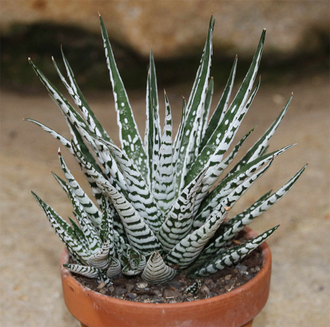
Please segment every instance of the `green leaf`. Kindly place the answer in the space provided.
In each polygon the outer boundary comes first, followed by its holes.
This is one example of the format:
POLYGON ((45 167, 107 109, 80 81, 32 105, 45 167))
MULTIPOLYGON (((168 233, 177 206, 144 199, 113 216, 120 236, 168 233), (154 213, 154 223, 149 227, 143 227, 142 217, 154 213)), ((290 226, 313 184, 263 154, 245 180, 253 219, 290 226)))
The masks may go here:
POLYGON ((224 160, 208 169, 203 180, 201 192, 198 193, 196 198, 194 210, 194 215, 195 217, 200 207, 201 203, 207 195, 212 187, 217 181, 222 173, 235 158, 239 150, 247 138, 252 132, 252 130, 246 134, 238 143, 231 152, 224 160))
POLYGON ((260 78, 255 88, 250 97, 242 106, 239 111, 234 108, 226 113, 222 123, 218 127, 214 132, 211 137, 207 144, 200 153, 195 162, 191 168, 185 179, 185 183, 187 183, 202 169, 206 166, 210 166, 211 167, 219 164, 222 160, 225 153, 229 148, 235 136, 237 131, 245 116, 249 108, 252 103, 260 85, 260 78))
POLYGON ((161 132, 160 128, 159 115, 158 92, 157 87, 156 73, 154 59, 151 49, 150 54, 150 65, 148 73, 147 82, 146 110, 146 119, 145 140, 145 144, 147 159, 147 170, 148 168, 147 181, 152 191, 153 187, 159 160, 160 142, 160 136, 161 132))
POLYGON ((162 284, 172 279, 177 275, 177 271, 170 267, 166 265, 159 252, 155 252, 150 256, 146 266, 141 276, 143 280, 151 284, 162 284))
POLYGON ((292 97, 291 96, 289 100, 278 117, 268 129, 258 140, 247 152, 241 160, 231 169, 230 173, 232 173, 240 169, 240 167, 247 163, 252 161, 258 157, 262 155, 263 155, 268 147, 269 142, 285 115, 292 99, 292 97))
POLYGON ((84 118, 88 125, 90 130, 97 135, 101 136, 108 141, 112 142, 106 131, 105 131, 100 123, 97 119, 93 112, 90 108, 81 91, 74 77, 74 74, 71 68, 69 63, 64 54, 62 47, 61 46, 61 51, 62 57, 69 80, 69 84, 61 73, 54 59, 53 60, 54 65, 63 83, 76 104, 82 112, 84 118))
POLYGON ((146 154, 144 150, 141 138, 136 124, 128 97, 118 70, 115 61, 108 35, 108 34, 100 15, 100 21, 102 36, 104 44, 105 54, 114 96, 116 109, 118 117, 117 121, 119 126, 121 147, 134 162, 144 177, 147 174, 146 167, 146 154))
POLYGON ((207 90, 204 106, 203 114, 200 125, 200 128, 198 132, 198 136, 197 139, 196 144, 199 147, 195 149, 195 156, 197 157, 198 154, 201 147, 201 142, 205 134, 207 128, 209 115, 210 111, 214 89, 214 81, 212 76, 210 80, 207 90))
POLYGON ((203 114, 206 92, 209 82, 210 71, 212 51, 212 39, 214 27, 214 20, 211 16, 207 39, 203 53, 192 90, 186 108, 185 121, 179 155, 177 165, 177 184, 179 189, 183 189, 191 180, 188 183, 184 184, 184 179, 196 157, 195 152, 199 146, 197 143, 201 128, 201 122, 203 118, 203 114))
POLYGON ((200 146, 200 150, 207 144, 209 139, 217 127, 222 121, 223 117, 227 110, 229 101, 234 83, 235 76, 236 72, 237 60, 237 56, 236 56, 228 80, 223 93, 217 106, 211 118, 207 127, 201 143, 200 146))
POLYGON ((219 227, 226 217, 226 208, 222 205, 218 211, 213 211, 209 218, 204 225, 189 234, 178 243, 165 257, 165 261, 170 264, 178 265, 180 269, 184 269, 191 265, 194 261, 199 255, 208 241, 212 238, 216 231, 219 227))
POLYGON ((71 148, 71 144, 69 140, 64 137, 63 136, 52 129, 41 123, 33 119, 26 118, 25 121, 31 122, 40 127, 45 131, 58 140, 69 150, 72 155, 73 153, 73 152, 71 148))
POLYGON ((175 194, 173 167, 173 157, 172 134, 172 118, 170 105, 167 96, 165 92, 165 116, 164 127, 162 136, 161 140, 161 144, 159 156, 159 161, 155 177, 154 192, 153 192, 155 200, 157 201, 159 207, 165 212, 169 209, 172 204, 174 200, 175 194))
POLYGON ((131 202, 133 206, 154 232, 158 231, 163 221, 162 213, 157 204, 150 189, 145 180, 136 166, 127 156, 120 148, 115 145, 110 143, 106 143, 109 149, 116 159, 120 166, 122 172, 125 178, 126 183, 127 187, 127 197, 131 202))
POLYGON ((306 168, 307 166, 306 164, 302 169, 297 172, 293 177, 276 192, 271 195, 267 193, 249 208, 243 212, 234 217, 227 222, 220 226, 218 233, 217 231, 218 236, 214 242, 214 243, 209 246, 209 249, 206 249, 206 253, 211 254, 215 252, 215 249, 221 248, 226 242, 230 240, 239 232, 246 226, 252 222, 252 221, 270 208, 278 201, 290 190, 306 168))
POLYGON ((200 227, 204 222, 208 220, 209 214, 207 213, 211 213, 215 210, 218 211, 223 206, 227 207, 232 208, 235 204, 245 193, 249 189, 269 168, 273 161, 274 160, 270 160, 263 168, 257 171, 253 174, 246 178, 243 183, 238 183, 236 188, 233 189, 230 194, 223 198, 218 199, 218 202, 214 202, 211 206, 200 213, 195 219, 193 225, 194 228, 200 227))
POLYGON ((66 164, 60 152, 58 152, 60 164, 65 177, 72 191, 85 211, 91 219, 93 223, 97 226, 101 225, 102 216, 101 212, 99 210, 88 196, 83 190, 79 184, 71 173, 66 164))
POLYGON ((86 253, 84 247, 75 235, 75 234, 71 226, 62 218, 48 205, 40 198, 33 192, 31 192, 44 212, 55 232, 61 240, 67 247, 70 253, 76 258, 83 262, 89 257, 89 253, 86 253))
POLYGON ((292 147, 294 145, 290 145, 266 155, 262 156, 247 164, 233 174, 226 176, 209 194, 202 204, 199 215, 203 217, 207 217, 218 204, 222 200, 256 171, 266 164, 274 158, 292 147))
POLYGON ((217 272, 225 268, 233 265, 237 263, 250 253, 273 234, 273 232, 280 226, 277 226, 259 235, 253 239, 243 244, 235 246, 226 250, 217 256, 211 258, 211 259, 198 263, 187 270, 187 275, 193 278, 203 277, 208 276, 217 272))
POLYGON ((176 244, 188 234, 191 229, 193 221, 193 214, 194 203, 197 195, 201 188, 201 183, 205 174, 206 170, 204 170, 201 174, 196 177, 192 182, 185 187, 166 216, 167 216, 159 231, 158 236, 159 241, 162 243, 164 249, 168 251, 172 249, 176 244))

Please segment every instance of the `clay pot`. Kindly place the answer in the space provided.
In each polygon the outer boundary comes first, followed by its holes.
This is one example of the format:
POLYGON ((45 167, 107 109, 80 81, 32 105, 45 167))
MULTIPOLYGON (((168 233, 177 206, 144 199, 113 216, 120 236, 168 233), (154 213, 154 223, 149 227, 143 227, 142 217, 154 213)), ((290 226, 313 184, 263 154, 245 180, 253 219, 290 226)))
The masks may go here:
MULTIPOLYGON (((263 266, 256 276, 244 285, 228 293, 207 299, 190 302, 171 304, 166 303, 156 304, 141 303, 122 300, 103 295, 86 288, 79 283, 62 265, 68 262, 69 257, 68 250, 64 250, 61 257, 61 272, 63 291, 65 302, 71 314, 80 321, 82 327, 149 327, 235 327, 242 326, 247 327, 252 326, 253 319, 261 310, 268 300, 271 272, 271 251, 265 242, 261 245, 264 259, 263 266)), ((258 235, 246 227, 247 236, 251 238, 258 235)))

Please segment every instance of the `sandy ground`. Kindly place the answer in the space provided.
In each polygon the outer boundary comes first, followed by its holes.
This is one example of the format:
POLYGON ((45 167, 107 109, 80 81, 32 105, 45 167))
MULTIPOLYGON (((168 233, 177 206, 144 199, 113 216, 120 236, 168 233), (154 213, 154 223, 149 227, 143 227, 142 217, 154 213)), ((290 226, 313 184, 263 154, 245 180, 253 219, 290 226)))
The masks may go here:
MULTIPOLYGON (((244 197, 233 210, 243 209, 255 199, 270 189, 276 190, 308 161, 310 166, 288 195, 251 225, 258 233, 278 224, 282 225, 269 240, 273 255, 273 271, 270 297, 266 306, 255 320, 254 327, 313 326, 324 327, 329 326, 330 281, 329 234, 330 217, 329 206, 329 139, 330 134, 329 95, 329 83, 327 74, 307 77, 289 85, 262 85, 255 101, 241 128, 241 136, 253 126, 257 127, 250 141, 250 145, 274 121, 293 90, 294 99, 287 114, 271 144, 271 150, 297 141, 296 146, 275 160, 271 169, 244 197)), ((65 195, 51 175, 51 171, 61 174, 57 159, 57 149, 59 144, 43 131, 30 123, 21 121, 23 117, 31 117, 43 122, 61 133, 68 135, 67 128, 59 111, 47 95, 24 95, 2 91, 1 96, 1 280, 0 288, 1 300, 1 327, 48 327, 52 326, 65 327, 78 326, 78 322, 70 315, 63 302, 59 274, 59 257, 63 246, 54 234, 42 212, 30 194, 32 189, 66 218, 71 213, 71 209, 65 195)), ((88 97, 91 106, 114 140, 118 140, 116 122, 112 99, 110 94, 95 94, 88 97)), ((188 97, 189 91, 183 86, 167 90, 172 105, 176 127, 179 121, 182 94, 188 97)), ((139 126, 144 129, 144 107, 145 95, 141 92, 130 92, 131 102, 136 114, 139 126)), ((71 170, 82 184, 86 185, 77 165, 64 149, 63 154, 71 170)), ((220 95, 216 93, 214 97, 214 106, 220 95)))

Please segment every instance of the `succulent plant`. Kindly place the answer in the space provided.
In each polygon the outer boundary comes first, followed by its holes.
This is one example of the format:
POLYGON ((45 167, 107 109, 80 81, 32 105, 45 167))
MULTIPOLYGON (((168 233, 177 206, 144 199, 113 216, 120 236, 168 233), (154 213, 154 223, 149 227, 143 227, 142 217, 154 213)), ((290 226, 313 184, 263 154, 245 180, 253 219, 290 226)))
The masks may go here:
POLYGON ((72 263, 64 265, 69 271, 108 283, 121 274, 130 276, 139 274, 147 282, 157 284, 167 282, 184 269, 187 275, 195 278, 209 275, 238 262, 265 241, 279 226, 274 227, 243 244, 229 246, 237 234, 247 225, 271 207, 289 191, 307 166, 302 168, 283 186, 276 192, 265 194, 244 211, 228 220, 227 215, 236 202, 268 169, 276 157, 293 146, 290 145, 266 154, 268 143, 287 111, 291 97, 276 120, 233 167, 227 169, 253 130, 249 131, 233 148, 229 150, 238 129, 252 103, 260 84, 260 78, 253 89, 262 54, 266 30, 263 30, 255 55, 244 79, 232 101, 231 97, 237 62, 236 57, 223 93, 209 120, 214 84, 210 74, 214 20, 211 16, 207 38, 190 96, 188 101, 183 100, 181 121, 177 134, 173 138, 171 107, 165 92, 165 119, 162 131, 160 125, 158 95, 154 58, 151 51, 146 91, 146 128, 143 142, 137 127, 126 91, 117 68, 105 26, 100 16, 101 30, 114 98, 120 135, 120 146, 116 145, 101 125, 87 103, 75 80, 73 72, 63 52, 62 55, 67 77, 63 76, 54 59, 54 64, 59 76, 79 110, 74 108, 29 59, 30 64, 64 115, 72 136, 71 141, 52 129, 32 119, 26 119, 34 123, 59 140, 77 160, 92 190, 96 203, 86 194, 72 175, 59 150, 59 159, 65 180, 54 174, 55 178, 71 200, 76 220, 69 218, 71 225, 63 219, 47 204, 32 192, 59 237, 65 244, 72 258, 72 263))

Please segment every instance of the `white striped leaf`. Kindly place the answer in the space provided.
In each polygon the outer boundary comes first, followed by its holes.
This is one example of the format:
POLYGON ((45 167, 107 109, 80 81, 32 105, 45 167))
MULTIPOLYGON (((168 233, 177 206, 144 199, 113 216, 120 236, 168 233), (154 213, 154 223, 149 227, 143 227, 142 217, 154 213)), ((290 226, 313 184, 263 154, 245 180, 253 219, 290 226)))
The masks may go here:
POLYGON ((108 286, 112 284, 112 282, 103 271, 99 269, 94 267, 81 265, 73 264, 63 264, 63 267, 72 272, 90 278, 96 278, 99 284, 103 282, 106 286, 108 286))
POLYGON ((144 255, 147 255, 153 252, 153 249, 161 249, 161 245, 152 231, 141 216, 138 213, 129 201, 110 184, 100 173, 96 171, 90 163, 85 161, 84 158, 80 157, 81 163, 88 172, 98 186, 110 199, 120 217, 125 229, 127 237, 132 247, 144 255))
POLYGON ((241 170, 237 171, 233 174, 225 177, 212 191, 202 204, 199 215, 203 217, 207 217, 217 205, 223 199, 255 172, 274 158, 279 155, 283 153, 294 145, 289 145, 279 150, 263 156, 258 158, 242 167, 241 170))
POLYGON ((87 253, 82 245, 75 235, 75 234, 71 226, 62 218, 48 205, 33 192, 31 192, 44 212, 52 226, 55 232, 66 246, 71 254, 82 262, 89 258, 89 253, 87 253))
POLYGON ((100 211, 84 191, 71 173, 66 164, 60 152, 58 152, 61 167, 64 175, 72 191, 85 211, 91 219, 93 223, 97 226, 101 225, 102 215, 100 211))
POLYGON ((159 209, 151 191, 145 180, 136 166, 127 156, 126 153, 115 145, 110 143, 106 143, 109 149, 116 159, 126 180, 127 186, 127 195, 133 206, 137 211, 141 217, 143 217, 146 222, 153 231, 158 231, 161 225, 163 220, 161 210, 159 209))
POLYGON ((249 135, 252 133, 253 129, 245 135, 238 143, 231 152, 224 160, 217 164, 209 168, 205 175, 204 179, 203 179, 201 192, 197 194, 194 210, 194 217, 198 211, 200 207, 201 203, 208 194, 209 191, 219 178, 222 173, 229 165, 233 161, 237 154, 239 150, 249 135))
POLYGON ((121 265, 120 260, 114 257, 109 257, 109 265, 108 269, 106 273, 107 277, 112 278, 113 278, 121 274, 121 265))
POLYGON ((70 94, 74 101, 81 111, 86 122, 90 130, 97 135, 102 137, 108 141, 112 142, 106 131, 105 131, 93 112, 90 108, 81 91, 74 77, 74 74, 69 63, 64 54, 62 47, 61 48, 61 52, 66 71, 69 80, 69 84, 61 73, 53 58, 53 62, 58 74, 59 75, 69 94, 70 94))
POLYGON ((40 127, 56 139, 60 141, 62 145, 63 145, 69 150, 72 155, 73 153, 73 152, 71 148, 71 142, 60 134, 43 124, 33 119, 26 118, 25 120, 31 122, 40 127))
MULTIPOLYGON (((65 117, 69 126, 71 130, 73 124, 79 132, 83 134, 83 135, 88 141, 94 147, 93 140, 88 133, 89 130, 84 120, 79 114, 65 98, 41 72, 33 62, 29 58, 29 62, 37 75, 48 91, 51 97, 58 106, 65 117), (70 126, 69 121, 71 124, 70 126)), ((75 137, 75 134, 72 135, 75 137)))
POLYGON ((159 231, 158 236, 159 241, 162 243, 164 249, 168 251, 172 249, 176 244, 188 234, 191 229, 194 217, 192 215, 195 201, 197 193, 199 192, 201 187, 201 183, 204 177, 206 170, 205 170, 200 174, 189 184, 184 188, 180 195, 175 202, 171 210, 167 214, 167 216, 159 231))
MULTIPOLYGON (((79 201, 78 197, 74 192, 70 184, 66 184, 67 188, 66 191, 70 198, 74 209, 74 214, 79 224, 79 226, 87 242, 86 243, 91 253, 94 254, 100 251, 101 247, 102 241, 100 237, 98 229, 96 228, 96 224, 93 223, 93 217, 88 215, 85 210, 83 206, 79 201)), ((70 176, 72 177, 71 184, 75 186, 75 180, 69 171, 61 155, 59 155, 62 169, 66 177, 70 176)), ((60 184, 65 190, 62 180, 55 175, 55 177, 60 184)))
POLYGON ((110 197, 120 217, 125 228, 126 234, 130 243, 134 249, 144 255, 151 254, 154 248, 160 250, 161 246, 158 240, 152 231, 141 216, 137 212, 131 204, 131 203, 127 201, 123 195, 122 195, 108 182, 103 184, 102 181, 98 182, 98 177, 96 177, 96 181, 100 188, 104 191, 106 195, 110 197))
POLYGON ((84 247, 87 252, 90 250, 88 250, 87 241, 83 233, 80 228, 74 220, 69 217, 68 218, 73 228, 74 234, 84 247))
POLYGON ((259 235, 253 239, 243 244, 235 246, 224 251, 218 256, 214 257, 206 261, 200 262, 188 269, 187 275, 193 277, 193 278, 209 276, 211 274, 213 274, 225 268, 233 265, 237 263, 250 253, 255 249, 273 234, 273 232, 280 226, 277 226, 259 235))
POLYGON ((100 229, 100 237, 103 243, 108 242, 110 243, 109 254, 109 256, 115 256, 116 252, 115 250, 114 233, 114 209, 111 205, 108 199, 104 196, 102 198, 102 211, 103 211, 101 223, 99 227, 100 229))
POLYGON ((200 146, 196 142, 201 140, 199 136, 201 132, 203 115, 206 93, 209 82, 212 51, 212 39, 214 27, 214 20, 212 16, 209 25, 208 35, 200 63, 192 90, 187 104, 185 117, 186 117, 177 165, 177 183, 180 190, 184 188, 184 179, 189 170, 189 168, 195 160, 195 151, 200 146))
MULTIPOLYGON (((140 274, 145 267, 146 265, 146 256, 142 255, 136 251, 132 248, 128 248, 126 252, 125 265, 123 264, 122 272, 123 274, 128 276, 132 276, 140 274)), ((122 259, 123 261, 123 256, 122 259)))
MULTIPOLYGON (((77 225, 75 221, 68 217, 71 224, 73 228, 74 233, 77 238, 81 243, 81 244, 86 252, 86 253, 90 253, 89 245, 88 241, 80 227, 80 226, 77 225)), ((52 173, 54 177, 61 186, 68 196, 73 206, 78 206, 77 202, 79 201, 75 198, 75 197, 70 187, 67 183, 54 173, 52 173)))
POLYGON ((85 266, 76 264, 63 264, 63 268, 64 267, 71 272, 84 276, 90 278, 98 278, 100 274, 101 271, 97 268, 89 266, 85 266))
POLYGON ((237 56, 236 56, 226 85, 219 102, 213 114, 212 115, 207 127, 201 143, 200 146, 200 150, 206 145, 210 137, 213 133, 214 131, 221 122, 227 110, 234 82, 236 72, 237 60, 237 56))
POLYGON ((212 135, 208 144, 203 148, 191 169, 188 174, 185 180, 185 183, 188 183, 203 167, 208 166, 212 167, 219 164, 223 160, 223 156, 230 146, 235 136, 238 129, 255 97, 260 85, 260 78, 254 90, 248 100, 238 108, 240 110, 230 110, 226 113, 223 121, 212 135))
POLYGON ((149 69, 147 79, 146 106, 146 113, 145 144, 145 150, 147 158, 147 166, 148 172, 147 177, 147 181, 150 187, 150 190, 153 190, 153 187, 159 160, 160 142, 161 128, 160 130, 159 112, 158 95, 156 75, 155 65, 152 50, 150 50, 150 56, 149 69))
MULTIPOLYGON (((210 158, 216 152, 225 152, 222 150, 227 150, 233 137, 231 134, 235 134, 249 106, 252 101, 255 94, 247 101, 256 77, 260 63, 265 37, 265 29, 262 34, 255 54, 249 69, 235 97, 224 116, 221 122, 214 131, 201 151, 198 157, 190 170, 185 182, 187 183, 206 165, 210 158), (226 142, 226 138, 230 135, 230 142, 226 142), (243 115, 241 118, 241 112, 243 115), (225 144, 225 147, 221 146, 225 144)), ((222 159, 217 158, 219 153, 212 160, 218 162, 222 159)), ((258 86, 254 89, 256 94, 258 86)), ((260 80, 258 84, 259 86, 260 80)))
POLYGON ((172 279, 177 275, 177 271, 167 265, 166 265, 159 252, 154 252, 149 258, 141 276, 143 280, 151 284, 162 284, 172 279))
POLYGON ((247 163, 252 161, 263 154, 267 148, 270 140, 273 135, 284 117, 287 111, 289 106, 292 99, 292 97, 291 96, 289 100, 278 117, 268 129, 258 140, 247 152, 239 162, 231 169, 230 173, 232 173, 239 169, 243 165, 247 163))
POLYGON ((217 233, 219 234, 215 241, 211 244, 205 250, 205 254, 212 254, 225 245, 229 241, 235 237, 242 229, 253 221, 253 219, 258 217, 270 208, 286 194, 290 190, 306 168, 305 166, 300 170, 285 184, 276 192, 271 195, 268 193, 266 194, 247 210, 240 214, 234 217, 227 222, 222 225, 217 233))
POLYGON ((162 134, 160 151, 159 154, 159 161, 155 178, 155 182, 153 192, 154 197, 158 204, 159 208, 166 212, 171 206, 173 202, 175 195, 174 179, 173 168, 173 157, 172 134, 172 118, 170 105, 167 96, 165 92, 165 114, 163 134, 162 134))
POLYGON ((111 247, 111 243, 108 239, 107 241, 103 242, 99 251, 90 256, 85 262, 89 265, 103 270, 108 268, 109 262, 109 252, 111 247))
POLYGON ((175 191, 176 195, 178 194, 179 190, 179 188, 177 184, 177 180, 181 178, 180 173, 181 166, 179 163, 179 159, 180 153, 184 148, 181 147, 182 142, 184 133, 184 129, 186 122, 186 101, 184 97, 183 96, 182 111, 181 119, 177 133, 174 140, 173 147, 173 170, 175 183, 175 191))
POLYGON ((118 115, 117 121, 119 126, 121 146, 125 151, 131 160, 136 164, 143 176, 147 175, 146 166, 146 154, 144 150, 142 142, 133 114, 125 88, 116 65, 109 38, 101 16, 100 17, 100 21, 102 36, 104 44, 105 54, 107 65, 109 71, 115 102, 115 107, 118 115))
POLYGON ((201 147, 201 142, 205 134, 208 124, 208 122, 212 100, 214 89, 214 80, 211 76, 208 86, 207 90, 204 104, 204 108, 202 118, 200 124, 200 129, 199 127, 196 143, 196 145, 198 145, 195 150, 195 157, 197 157, 199 153, 200 145, 201 147))
POLYGON ((116 229, 113 230, 114 236, 114 241, 117 253, 124 253, 130 246, 128 242, 127 237, 123 237, 118 233, 116 229))
POLYGON ((184 269, 190 266, 195 260, 199 255, 208 241, 212 238, 216 231, 219 227, 226 217, 226 207, 222 206, 219 211, 213 211, 211 215, 204 225, 189 234, 184 238, 165 256, 165 260, 168 264, 177 265, 180 269, 184 269))
MULTIPOLYGON (((219 199, 219 203, 212 209, 217 211, 223 206, 232 208, 235 204, 245 193, 249 189, 268 169, 272 163, 273 160, 270 160, 262 169, 258 170, 253 174, 246 179, 245 179, 243 183, 239 183, 235 189, 227 196, 222 199, 219 199)), ((208 215, 206 215, 207 210, 196 216, 192 227, 196 228, 200 227, 203 223, 209 219, 208 215)))

